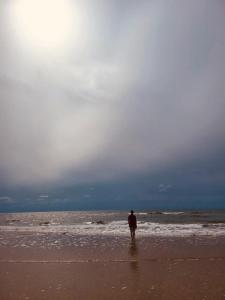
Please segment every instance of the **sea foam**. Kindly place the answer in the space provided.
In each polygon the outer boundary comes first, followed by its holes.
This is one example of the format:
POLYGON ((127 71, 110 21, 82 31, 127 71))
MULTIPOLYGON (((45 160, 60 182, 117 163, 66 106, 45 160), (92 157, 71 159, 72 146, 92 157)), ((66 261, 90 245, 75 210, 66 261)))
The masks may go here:
MULTIPOLYGON (((0 232, 19 232, 54 233, 60 233, 78 235, 92 235, 125 236, 129 235, 129 229, 126 221, 113 221, 105 224, 98 224, 90 222, 85 222, 77 224, 72 224, 62 225, 51 223, 44 225, 33 226, 33 225, 28 226, 24 226, 4 225, 0 226, 0 232)), ((194 236, 192 235, 201 236, 205 235, 210 236, 225 236, 225 223, 212 224, 208 225, 200 224, 166 224, 147 222, 142 222, 137 223, 137 234, 140 236, 159 236, 163 237, 182 236, 194 236)))

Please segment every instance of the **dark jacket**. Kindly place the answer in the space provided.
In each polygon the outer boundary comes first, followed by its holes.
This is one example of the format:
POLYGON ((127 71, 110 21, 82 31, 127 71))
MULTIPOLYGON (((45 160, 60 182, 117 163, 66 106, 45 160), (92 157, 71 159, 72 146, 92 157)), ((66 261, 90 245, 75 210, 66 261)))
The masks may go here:
POLYGON ((128 217, 128 221, 129 227, 136 228, 137 228, 136 216, 134 214, 130 214, 128 217))

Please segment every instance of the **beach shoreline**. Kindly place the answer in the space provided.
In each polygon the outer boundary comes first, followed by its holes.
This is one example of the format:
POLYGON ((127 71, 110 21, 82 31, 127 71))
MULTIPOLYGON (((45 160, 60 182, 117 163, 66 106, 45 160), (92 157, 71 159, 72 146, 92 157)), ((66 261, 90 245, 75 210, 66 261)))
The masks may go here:
MULTIPOLYGON (((78 236, 73 236, 77 242, 76 246, 60 246, 56 244, 49 247, 43 245, 26 247, 0 246, 0 287, 0 299, 8 300, 15 299, 109 299, 163 299, 167 300, 174 299, 209 299, 214 300, 225 299, 225 237, 217 238, 213 237, 163 238, 151 237, 147 238, 137 237, 135 242, 131 242, 129 237, 105 237, 99 236, 91 237, 83 243, 84 239, 78 236)), ((7 237, 13 239, 13 233, 7 237)), ((56 240, 60 240, 58 235, 56 240)))

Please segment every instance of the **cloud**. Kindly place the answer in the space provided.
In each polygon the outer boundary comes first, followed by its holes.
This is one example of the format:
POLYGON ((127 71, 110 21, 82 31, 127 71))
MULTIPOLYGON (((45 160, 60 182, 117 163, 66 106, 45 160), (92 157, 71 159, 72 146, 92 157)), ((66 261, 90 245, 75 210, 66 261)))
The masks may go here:
POLYGON ((14 203, 14 201, 11 197, 7 196, 0 196, 0 203, 3 204, 9 204, 14 203))
POLYGON ((225 147, 224 131, 225 87, 223 82, 225 75, 225 41, 224 37, 225 15, 224 4, 220 1, 172 1, 142 1, 138 6, 133 1, 124 3, 125 9, 121 9, 120 1, 110 4, 95 1, 91 4, 87 1, 80 6, 81 11, 88 4, 91 14, 84 16, 83 25, 80 35, 84 38, 80 41, 75 40, 65 56, 53 56, 26 52, 26 46, 17 45, 17 40, 9 37, 13 36, 5 14, 3 19, 6 30, 0 32, 0 39, 3 45, 0 51, 1 68, 0 73, 0 136, 1 140, 0 159, 0 175, 7 183, 30 184, 52 183, 73 178, 74 182, 94 181, 115 179, 132 174, 155 171, 172 167, 178 163, 199 158, 206 159, 225 147))
POLYGON ((172 187, 172 185, 170 184, 164 184, 162 183, 158 185, 158 191, 161 193, 165 193, 169 191, 172 187))

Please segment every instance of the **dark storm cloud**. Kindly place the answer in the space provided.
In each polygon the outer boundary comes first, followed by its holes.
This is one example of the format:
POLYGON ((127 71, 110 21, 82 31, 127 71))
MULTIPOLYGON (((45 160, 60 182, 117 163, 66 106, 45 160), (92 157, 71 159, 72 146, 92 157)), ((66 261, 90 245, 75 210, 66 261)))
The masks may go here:
POLYGON ((125 2, 121 8, 121 1, 93 1, 80 3, 80 10, 85 11, 80 35, 82 39, 74 41, 66 55, 32 54, 19 44, 14 36, 11 21, 6 18, 9 8, 7 3, 1 2, 2 11, 0 35, 1 44, 0 55, 0 114, 1 136, 0 169, 1 175, 7 182, 31 184, 64 180, 71 174, 76 182, 107 180, 121 177, 125 175, 169 169, 184 162, 200 159, 207 161, 218 151, 222 151, 225 145, 224 132, 225 87, 224 83, 225 73, 225 4, 221 1, 177 1, 157 1, 125 2))

